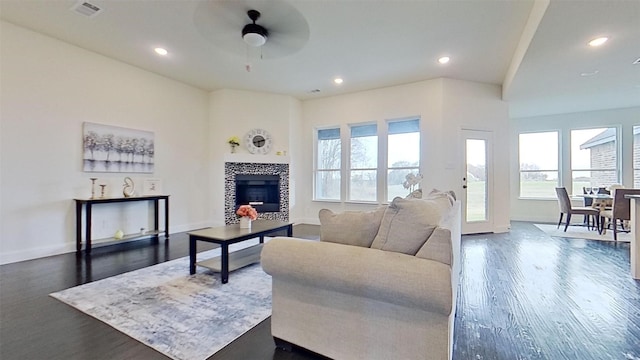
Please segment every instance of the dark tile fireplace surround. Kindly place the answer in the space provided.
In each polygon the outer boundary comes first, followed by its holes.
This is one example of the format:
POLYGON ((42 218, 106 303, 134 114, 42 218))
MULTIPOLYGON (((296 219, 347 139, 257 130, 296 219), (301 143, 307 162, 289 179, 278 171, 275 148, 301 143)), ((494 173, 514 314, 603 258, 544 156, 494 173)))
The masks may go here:
POLYGON ((255 163, 233 162, 225 162, 225 224, 239 223, 239 220, 235 213, 236 205, 236 180, 247 180, 247 175, 262 175, 258 178, 258 183, 264 180, 266 186, 274 186, 274 181, 270 176, 279 176, 279 211, 268 211, 274 208, 259 212, 258 218, 263 219, 289 221, 289 165, 281 163, 255 163))

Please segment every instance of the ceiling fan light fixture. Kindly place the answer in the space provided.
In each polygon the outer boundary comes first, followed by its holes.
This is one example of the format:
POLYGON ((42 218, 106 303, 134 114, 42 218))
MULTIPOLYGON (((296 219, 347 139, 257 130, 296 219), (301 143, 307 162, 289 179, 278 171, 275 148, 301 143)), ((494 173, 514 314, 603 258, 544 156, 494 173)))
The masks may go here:
POLYGON ((243 39, 247 45, 254 47, 259 47, 265 44, 267 39, 265 35, 255 32, 248 32, 243 34, 243 39))

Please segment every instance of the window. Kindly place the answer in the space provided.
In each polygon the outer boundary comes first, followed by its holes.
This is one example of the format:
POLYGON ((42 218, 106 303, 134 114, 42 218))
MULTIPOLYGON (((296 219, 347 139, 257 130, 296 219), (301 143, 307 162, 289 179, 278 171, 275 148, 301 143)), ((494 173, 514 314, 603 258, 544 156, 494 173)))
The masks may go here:
POLYGON ((420 149, 420 142, 419 119, 413 119, 411 120, 388 122, 388 129, 387 156, 387 200, 389 201, 398 196, 405 197, 409 191, 403 185, 408 174, 418 175, 419 171, 420 149))
POLYGON ((549 131, 551 132, 527 133, 519 134, 520 193, 520 197, 537 198, 547 198, 556 196, 555 189, 559 184, 559 150, 558 131, 549 131))
POLYGON ((315 199, 324 200, 340 200, 341 186, 341 149, 340 128, 332 128, 330 129, 321 129, 317 131, 317 152, 315 178, 315 199))
POLYGON ((571 130, 571 167, 572 189, 570 189, 574 194, 583 192, 583 187, 607 187, 613 184, 619 183, 618 173, 617 138, 617 133, 616 128, 598 128, 594 129, 571 130))
POLYGON ((376 124, 351 126, 349 185, 349 200, 362 201, 377 201, 378 138, 376 124))
POLYGON ((634 126, 633 129, 633 178, 634 176, 633 187, 636 188, 640 188, 640 126, 634 126))
POLYGON ((316 155, 314 167, 314 200, 329 200, 383 203, 391 200, 397 196, 406 196, 410 190, 404 187, 409 174, 418 175, 420 168, 420 119, 412 119, 380 121, 374 123, 360 123, 316 130, 316 155), (345 161, 340 161, 343 156, 345 161))

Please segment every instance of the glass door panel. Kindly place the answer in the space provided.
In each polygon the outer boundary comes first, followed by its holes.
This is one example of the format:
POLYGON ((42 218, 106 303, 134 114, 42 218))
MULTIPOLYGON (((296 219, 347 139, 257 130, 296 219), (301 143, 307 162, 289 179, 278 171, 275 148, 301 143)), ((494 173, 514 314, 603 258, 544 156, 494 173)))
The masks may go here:
POLYGON ((464 164, 462 202, 463 221, 462 226, 462 232, 465 234, 489 232, 493 232, 492 215, 492 193, 493 185, 491 166, 490 160, 492 155, 492 133, 487 131, 469 130, 462 130, 464 150, 464 164))

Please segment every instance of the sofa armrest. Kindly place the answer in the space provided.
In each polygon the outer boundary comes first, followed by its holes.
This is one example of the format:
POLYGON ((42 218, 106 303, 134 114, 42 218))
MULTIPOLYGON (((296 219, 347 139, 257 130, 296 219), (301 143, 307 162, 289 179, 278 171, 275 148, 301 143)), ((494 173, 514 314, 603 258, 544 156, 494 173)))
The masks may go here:
POLYGON ((306 285, 378 300, 403 306, 414 307, 427 311, 449 315, 452 309, 452 299, 451 268, 446 264, 399 253, 361 247, 291 238, 277 237, 264 244, 261 259, 263 269, 276 280, 302 283, 306 285))

